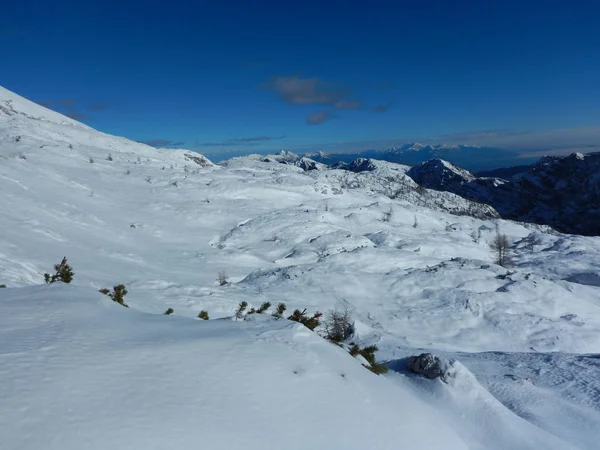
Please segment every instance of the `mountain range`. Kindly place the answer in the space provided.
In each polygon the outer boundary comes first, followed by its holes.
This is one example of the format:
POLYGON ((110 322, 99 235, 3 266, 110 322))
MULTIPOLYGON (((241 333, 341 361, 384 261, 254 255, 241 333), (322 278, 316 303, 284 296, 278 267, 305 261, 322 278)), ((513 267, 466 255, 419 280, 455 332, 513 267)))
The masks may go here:
POLYGON ((518 152, 505 149, 467 145, 450 145, 446 144, 426 145, 415 143, 410 143, 403 145, 381 150, 369 150, 358 153, 331 153, 317 152, 303 155, 316 161, 330 165, 342 162, 348 163, 358 158, 375 159, 412 166, 433 159, 441 159, 445 160, 474 172, 496 169, 502 167, 510 167, 519 164, 535 162, 535 158, 521 158, 518 152))
POLYGON ((441 448, 448 449, 597 450, 600 408, 600 237, 561 233, 547 225, 502 219, 516 205, 526 205, 522 218, 561 224, 584 222, 590 231, 598 188, 597 154, 545 159, 510 179, 482 178, 445 160, 435 159, 411 166, 364 157, 330 165, 291 152, 236 157, 218 164, 193 151, 159 149, 99 131, 47 109, 0 87, 0 442, 3 449, 38 450, 168 449, 260 450, 441 448), (510 259, 499 261, 492 242, 505 236, 510 259), (331 336, 340 317, 344 317, 343 336, 331 336), (71 268, 71 278, 63 277, 64 264, 71 268))

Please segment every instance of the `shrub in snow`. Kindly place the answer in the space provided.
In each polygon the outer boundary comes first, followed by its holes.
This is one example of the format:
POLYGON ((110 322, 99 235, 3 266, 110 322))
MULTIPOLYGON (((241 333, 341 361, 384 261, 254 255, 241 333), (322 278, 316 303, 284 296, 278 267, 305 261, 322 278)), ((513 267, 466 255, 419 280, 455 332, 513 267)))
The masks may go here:
POLYGON ((284 304, 286 303, 279 303, 276 308, 275 312, 273 312, 272 316, 277 318, 281 318, 286 310, 287 308, 288 307, 284 304))
POLYGON ((71 266, 67 265, 67 259, 65 256, 61 262, 61 263, 54 265, 55 275, 50 275, 49 273, 45 273, 44 276, 45 282, 49 284, 54 282, 59 281, 66 283, 70 283, 73 279, 74 273, 71 266))
POLYGON ((0 288, 6 288, 6 285, 4 284, 0 284, 0 288))
POLYGON ((209 320, 209 316, 207 311, 203 310, 199 312, 198 318, 204 320, 209 320))
POLYGON ((90 157, 89 160, 90 163, 94 163, 94 159, 90 157))
POLYGON ((342 308, 329 311, 324 323, 326 332, 326 338, 331 341, 336 342, 342 342, 354 334, 354 325, 350 309, 347 304, 344 304, 342 308))
POLYGON ((511 263, 510 251, 510 247, 511 243, 507 236, 504 234, 497 233, 496 235, 490 244, 490 247, 494 255, 495 263, 503 267, 511 263))
POLYGON ((126 288, 123 284, 114 285, 112 293, 109 289, 103 288, 98 291, 109 296, 112 300, 120 304, 125 307, 128 307, 128 305, 124 303, 124 297, 128 292, 126 288))
POLYGON ((249 314, 255 314, 255 313, 259 314, 263 314, 270 308, 271 304, 270 302, 265 302, 257 309, 252 307, 248 313, 249 314))
POLYGON ((390 222, 393 216, 393 211, 391 205, 389 211, 384 212, 381 219, 384 222, 390 222))
POLYGON ((311 316, 306 316, 306 308, 302 311, 297 309, 288 317, 288 321, 289 320, 301 323, 311 330, 313 330, 320 325, 320 319, 323 314, 317 311, 311 316))
POLYGON ((407 364, 407 368, 414 373, 422 375, 430 379, 440 378, 442 381, 446 381, 448 373, 448 362, 430 353, 423 353, 417 356, 412 356, 408 358, 407 364))
POLYGON ((257 310, 256 312, 260 314, 262 314, 264 313, 270 308, 271 304, 270 302, 264 302, 257 310))
POLYGON ((111 154, 109 152, 109 155, 107 157, 107 161, 113 161, 113 158, 111 154))
POLYGON ((163 314, 165 315, 169 315, 173 314, 174 310, 172 308, 168 308, 163 314))
POLYGON ((229 282, 228 283, 228 278, 225 272, 221 271, 222 272, 219 272, 217 279, 218 284, 221 286, 227 285, 229 282))
POLYGON ((236 320, 242 318, 245 311, 248 306, 248 303, 245 301, 243 301, 238 304, 238 307, 235 313, 236 320))
POLYGON ((375 345, 373 345, 362 348, 359 345, 352 343, 349 352, 353 357, 362 356, 369 364, 369 366, 364 366, 371 371, 376 374, 382 374, 387 372, 388 370, 387 366, 377 363, 375 359, 375 352, 378 351, 378 347, 375 345))

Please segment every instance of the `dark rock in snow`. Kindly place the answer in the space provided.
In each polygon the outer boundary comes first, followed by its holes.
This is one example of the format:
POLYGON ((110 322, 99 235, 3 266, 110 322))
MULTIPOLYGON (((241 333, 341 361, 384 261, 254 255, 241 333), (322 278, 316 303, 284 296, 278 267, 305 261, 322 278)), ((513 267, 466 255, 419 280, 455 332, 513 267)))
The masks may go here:
POLYGON ((440 378, 442 381, 446 381, 450 364, 449 362, 437 356, 430 353, 423 353, 417 356, 412 356, 408 358, 407 364, 407 368, 414 373, 422 375, 430 379, 440 378))

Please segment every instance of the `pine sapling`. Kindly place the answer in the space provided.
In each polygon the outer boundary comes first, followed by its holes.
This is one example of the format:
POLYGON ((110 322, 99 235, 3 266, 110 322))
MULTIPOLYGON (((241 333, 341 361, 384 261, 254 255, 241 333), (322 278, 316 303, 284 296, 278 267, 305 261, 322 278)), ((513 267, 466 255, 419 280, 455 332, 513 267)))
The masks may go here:
POLYGON ((277 311, 273 312, 272 316, 278 318, 278 319, 282 317, 287 308, 288 307, 284 304, 286 303, 279 303, 276 308, 276 310, 277 311))
POLYGON ((71 266, 68 265, 66 256, 61 262, 61 263, 54 265, 55 273, 53 276, 48 273, 44 274, 45 283, 50 284, 59 281, 66 283, 70 283, 73 279, 74 273, 71 266))
POLYGON ((169 315, 173 314, 174 310, 172 308, 168 308, 163 314, 164 315, 169 315))
POLYGON ((256 311, 257 313, 262 314, 264 313, 270 308, 271 304, 270 302, 264 302, 256 311))
POLYGON ((198 317, 199 319, 204 320, 209 320, 209 316, 207 311, 203 310, 199 313, 198 317))
POLYGON ((236 320, 240 319, 242 318, 245 311, 248 306, 248 303, 245 301, 241 301, 243 302, 240 302, 237 309, 235 313, 235 316, 236 320))
POLYGON ((129 307, 124 301, 124 297, 128 292, 126 288, 123 284, 114 285, 112 293, 109 289, 104 288, 99 290, 99 292, 109 296, 113 301, 120 304, 125 307, 129 307))
POLYGON ((289 320, 301 323, 311 330, 313 330, 320 325, 320 318, 322 317, 322 313, 318 312, 318 311, 313 314, 313 316, 306 316, 306 308, 302 311, 297 309, 288 317, 288 321, 289 320))

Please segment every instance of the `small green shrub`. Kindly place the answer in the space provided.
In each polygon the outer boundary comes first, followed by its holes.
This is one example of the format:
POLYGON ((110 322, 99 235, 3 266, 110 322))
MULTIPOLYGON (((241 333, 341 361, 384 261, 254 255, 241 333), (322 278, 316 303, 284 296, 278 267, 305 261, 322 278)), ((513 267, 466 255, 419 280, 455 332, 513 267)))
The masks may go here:
POLYGON ((287 308, 288 307, 284 304, 286 303, 279 303, 276 308, 276 310, 272 315, 273 317, 280 318, 282 317, 287 308))
POLYGON ((0 284, 0 288, 6 288, 6 285, 4 284, 0 284))
POLYGON ((236 320, 240 319, 242 318, 245 311, 248 306, 248 303, 245 301, 241 301, 243 302, 240 302, 237 309, 235 313, 236 320))
POLYGON ((288 317, 288 321, 289 320, 301 323, 311 330, 313 330, 320 325, 320 319, 323 314, 317 311, 311 316, 306 316, 306 308, 302 311, 297 309, 288 317))
POLYGON ((378 347, 375 345, 373 345, 362 348, 358 345, 352 342, 349 351, 350 355, 354 357, 361 355, 369 364, 369 366, 364 366, 372 372, 379 375, 388 372, 388 367, 382 364, 378 364, 375 359, 375 352, 378 351, 378 347))
POLYGON ((257 313, 262 314, 264 313, 270 308, 271 304, 270 302, 264 302, 256 311, 257 313))
POLYGON ((174 310, 172 308, 168 308, 163 314, 165 315, 169 315, 173 314, 174 310))
POLYGON ((66 283, 70 283, 73 279, 74 273, 71 266, 67 265, 67 259, 65 256, 61 262, 61 263, 54 265, 55 274, 51 276, 48 272, 44 274, 45 283, 50 284, 59 281, 66 283))
POLYGON ((124 303, 124 297, 128 292, 126 288, 123 284, 114 285, 112 293, 109 289, 103 288, 98 291, 108 296, 115 302, 120 304, 125 307, 128 307, 128 305, 124 303))
POLYGON ((271 304, 270 302, 265 302, 257 309, 253 307, 252 307, 248 313, 249 314, 255 314, 255 313, 259 314, 263 314, 270 308, 271 304))
POLYGON ((198 318, 204 320, 209 320, 209 316, 207 311, 203 310, 199 312, 198 318))

